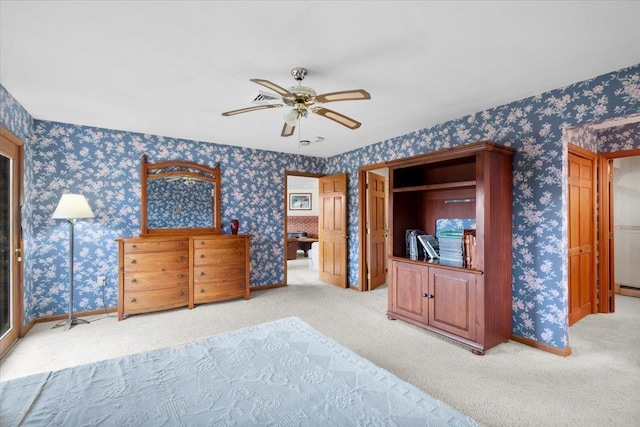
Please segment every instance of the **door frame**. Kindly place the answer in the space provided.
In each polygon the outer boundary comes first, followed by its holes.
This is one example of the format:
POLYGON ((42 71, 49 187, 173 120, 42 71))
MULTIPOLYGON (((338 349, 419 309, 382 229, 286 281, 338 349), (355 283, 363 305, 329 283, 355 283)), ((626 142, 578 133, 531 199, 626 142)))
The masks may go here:
MULTIPOLYGON (((13 194, 13 205, 16 209, 13 213, 14 235, 11 243, 12 249, 24 249, 21 232, 21 208, 23 203, 24 185, 24 142, 7 129, 0 125, 0 148, 6 144, 15 146, 17 149, 17 154, 14 161, 14 167, 17 169, 14 175, 18 175, 18 189, 17 194, 13 194)), ((19 262, 12 252, 14 276, 11 284, 13 301, 11 301, 12 311, 13 332, 9 333, 0 343, 0 357, 20 338, 24 336, 25 329, 23 326, 24 319, 23 308, 23 262, 19 262)), ((22 257, 24 260, 24 253, 22 257)))
POLYGON ((304 172, 285 170, 284 181, 284 193, 283 198, 284 214, 283 241, 284 275, 284 286, 288 286, 287 240, 288 227, 287 226, 288 198, 288 176, 295 176, 312 178, 316 178, 318 179, 326 175, 324 174, 308 173, 304 172))
POLYGON ((615 281, 613 264, 615 255, 613 248, 615 236, 614 231, 612 173, 613 159, 640 155, 640 149, 629 150, 606 153, 600 153, 598 161, 598 193, 600 202, 598 206, 598 258, 599 268, 598 277, 600 296, 598 303, 598 313, 611 313, 615 311, 615 281))
MULTIPOLYGON (((358 232, 359 244, 358 291, 363 292, 368 290, 367 269, 367 262, 366 225, 367 211, 369 208, 367 201, 367 172, 389 167, 384 163, 378 163, 359 168, 358 177, 358 199, 359 207, 358 232)), ((387 276, 389 273, 388 265, 385 267, 387 276)), ((389 258, 389 252, 386 255, 387 263, 389 258)), ((387 191, 389 187, 389 182, 387 178, 387 191)), ((388 226, 389 220, 387 216, 386 220, 388 226)), ((387 207, 390 201, 387 198, 387 207)), ((389 247, 387 243, 387 252, 389 247)), ((388 235, 387 240, 388 243, 388 235)))

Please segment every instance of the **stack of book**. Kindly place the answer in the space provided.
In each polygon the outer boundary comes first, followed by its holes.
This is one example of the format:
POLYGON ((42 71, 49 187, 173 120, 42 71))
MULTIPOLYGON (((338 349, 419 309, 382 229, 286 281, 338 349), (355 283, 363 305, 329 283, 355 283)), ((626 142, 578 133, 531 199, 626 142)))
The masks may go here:
POLYGON ((443 231, 439 236, 440 262, 443 262, 463 266, 464 264, 464 260, 463 233, 454 231, 443 231))

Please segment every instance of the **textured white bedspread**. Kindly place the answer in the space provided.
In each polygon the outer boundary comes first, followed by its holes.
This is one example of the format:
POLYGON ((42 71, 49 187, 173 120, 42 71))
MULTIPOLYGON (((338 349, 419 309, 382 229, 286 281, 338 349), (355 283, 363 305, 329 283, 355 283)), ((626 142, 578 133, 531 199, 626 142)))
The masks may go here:
POLYGON ((298 318, 292 317, 209 337, 185 346, 142 353, 0 383, 0 426, 26 425, 177 426, 432 426, 477 426, 476 422, 340 345, 298 318))

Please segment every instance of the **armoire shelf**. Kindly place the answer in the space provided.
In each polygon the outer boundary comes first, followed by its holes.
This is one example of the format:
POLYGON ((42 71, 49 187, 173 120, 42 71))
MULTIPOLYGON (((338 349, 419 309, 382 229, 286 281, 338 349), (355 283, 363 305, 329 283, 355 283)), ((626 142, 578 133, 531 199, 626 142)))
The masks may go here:
POLYGON ((450 189, 470 187, 474 187, 476 184, 476 180, 470 180, 468 181, 464 181, 454 182, 435 184, 429 184, 418 186, 407 187, 399 188, 394 188, 393 193, 422 191, 437 190, 450 189))

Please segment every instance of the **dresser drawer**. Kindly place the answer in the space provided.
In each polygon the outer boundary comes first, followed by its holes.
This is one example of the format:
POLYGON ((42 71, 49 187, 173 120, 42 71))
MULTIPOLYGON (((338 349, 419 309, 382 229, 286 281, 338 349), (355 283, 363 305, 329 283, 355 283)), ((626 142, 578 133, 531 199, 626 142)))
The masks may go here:
POLYGON ((124 314, 132 314, 160 310, 189 305, 189 298, 188 285, 165 289, 159 289, 151 291, 141 291, 125 292, 124 299, 124 314))
POLYGON ((188 251, 174 251, 170 252, 144 253, 124 254, 124 263, 123 267, 125 272, 140 271, 157 271, 182 270, 186 269, 188 272, 189 262, 189 255, 188 251))
POLYGON ((188 250, 188 240, 170 240, 168 241, 144 241, 124 242, 124 252, 128 254, 130 253, 151 252, 164 252, 173 251, 188 250))
POLYGON ((245 282, 246 267, 244 263, 237 263, 235 264, 203 266, 194 266, 194 284, 209 282, 229 281, 229 280, 245 282))
POLYGON ((244 281, 220 281, 216 282, 198 283, 194 284, 194 303, 196 304, 219 301, 238 298, 245 297, 246 288, 244 281))
POLYGON ((194 250, 194 266, 202 265, 215 264, 219 265, 224 264, 243 262, 244 263, 246 258, 246 254, 244 246, 240 248, 228 248, 224 247, 220 248, 202 249, 198 249, 194 250))
POLYGON ((245 238, 194 238, 194 249, 198 250, 199 249, 223 248, 232 249, 244 249, 246 240, 245 238))
POLYGON ((135 291, 150 290, 169 288, 184 286, 188 286, 189 282, 189 276, 188 269, 180 270, 154 271, 137 272, 137 271, 124 273, 124 286, 125 292, 135 291))

